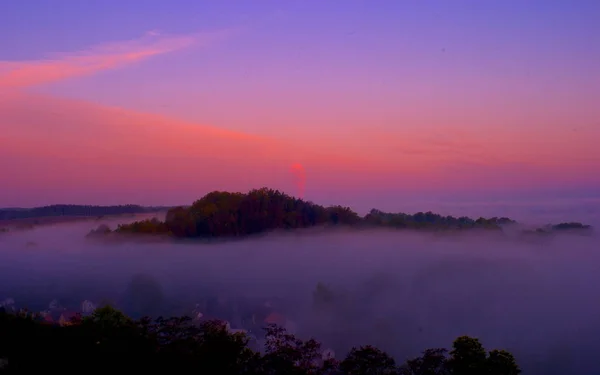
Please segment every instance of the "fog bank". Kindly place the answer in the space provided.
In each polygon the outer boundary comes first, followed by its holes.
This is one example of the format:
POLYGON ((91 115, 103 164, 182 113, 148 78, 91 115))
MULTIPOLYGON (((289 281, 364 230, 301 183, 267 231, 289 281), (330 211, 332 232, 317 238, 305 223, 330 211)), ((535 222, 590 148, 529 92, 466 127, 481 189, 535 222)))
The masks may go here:
POLYGON ((95 302, 112 301, 129 313, 191 313, 199 302, 214 296, 232 301, 251 298, 275 300, 280 312, 294 322, 299 335, 316 337, 341 355, 352 345, 374 344, 403 360, 429 347, 449 347, 455 337, 465 334, 479 337, 487 348, 505 348, 513 351, 526 373, 560 374, 564 373, 597 374, 592 354, 600 350, 600 290, 600 247, 597 233, 590 237, 563 235, 547 240, 527 242, 476 233, 460 235, 435 235, 405 231, 378 230, 356 231, 343 230, 327 231, 312 230, 270 234, 263 237, 215 244, 184 243, 126 243, 109 244, 86 240, 84 234, 104 221, 113 227, 120 220, 68 223, 6 234, 0 237, 0 300, 11 296, 18 305, 43 310, 53 298, 65 306, 78 306, 85 298, 95 302), (157 281, 163 293, 143 311, 130 304, 132 276, 143 273, 157 281), (312 296, 318 282, 325 285, 334 294, 327 308, 317 307, 312 296))

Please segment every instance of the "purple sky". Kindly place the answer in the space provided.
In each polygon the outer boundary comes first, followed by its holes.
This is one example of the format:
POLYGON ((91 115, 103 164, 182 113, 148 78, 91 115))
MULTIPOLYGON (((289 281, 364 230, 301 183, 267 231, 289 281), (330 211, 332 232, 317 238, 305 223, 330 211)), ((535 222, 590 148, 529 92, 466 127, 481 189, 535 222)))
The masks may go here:
POLYGON ((22 0, 3 3, 0 20, 0 90, 0 168, 5 190, 0 206, 23 206, 61 202, 169 204, 187 202, 213 189, 241 190, 266 184, 295 193, 289 166, 299 162, 306 168, 306 198, 358 205, 364 199, 398 200, 398 193, 443 199, 501 196, 515 198, 558 191, 576 197, 599 190, 600 88, 600 3, 596 1, 336 1, 204 1, 62 0, 22 0), (191 181, 189 170, 192 163, 199 169, 191 181), (140 167, 151 156, 154 168, 140 167), (143 125, 156 122, 151 131, 143 125), (214 156, 225 148, 228 155, 214 156))

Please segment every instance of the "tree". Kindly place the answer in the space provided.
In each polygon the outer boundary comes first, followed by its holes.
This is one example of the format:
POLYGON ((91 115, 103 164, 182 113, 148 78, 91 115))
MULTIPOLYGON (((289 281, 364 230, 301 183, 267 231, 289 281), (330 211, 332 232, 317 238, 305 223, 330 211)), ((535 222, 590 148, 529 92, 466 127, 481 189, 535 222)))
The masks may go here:
POLYGON ((352 348, 344 360, 340 364, 340 369, 343 374, 348 375, 389 375, 396 374, 397 370, 395 362, 388 354, 370 345, 357 348, 352 348))
POLYGON ((457 375, 479 375, 484 374, 487 369, 486 364, 487 356, 484 348, 478 339, 467 336, 461 336, 454 340, 452 352, 450 350, 450 358, 448 364, 452 374, 457 375))
POLYGON ((323 374, 329 369, 330 363, 323 360, 321 352, 321 344, 315 340, 311 339, 304 341, 287 332, 284 328, 273 325, 269 325, 266 329, 266 340, 265 349, 266 353, 263 360, 264 366, 263 370, 265 374, 323 374))
POLYGON ((444 216, 430 212, 419 212, 412 215, 404 213, 387 213, 374 209, 363 218, 348 207, 334 206, 325 207, 290 196, 280 191, 266 188, 252 190, 247 193, 235 193, 219 191, 210 192, 189 207, 179 207, 170 209, 164 222, 156 220, 145 220, 119 226, 115 232, 124 233, 167 235, 183 238, 201 237, 205 238, 246 236, 276 229, 287 229, 304 228, 323 224, 350 225, 364 224, 400 228, 438 230, 479 228, 496 230, 501 229, 499 224, 512 221, 505 218, 501 219, 493 218, 489 219, 481 218, 476 220, 466 217, 444 216))
POLYGON ((424 351, 422 356, 408 361, 401 367, 400 372, 401 375, 449 375, 448 363, 446 355, 447 350, 442 348, 438 348, 436 349, 428 349, 424 351))
POLYGON ((129 326, 134 322, 123 313, 109 305, 104 305, 106 306, 99 307, 88 317, 84 317, 84 322, 91 323, 96 325, 102 329, 116 329, 124 327, 129 326))
POLYGON ((393 375, 517 375, 521 372, 512 354, 502 350, 492 350, 487 354, 477 339, 463 336, 456 339, 448 358, 445 349, 427 349, 420 357, 407 361, 399 370, 393 358, 386 353, 372 346, 353 347, 342 362, 324 358, 321 349, 321 344, 314 339, 302 340, 274 324, 266 328, 265 355, 248 348, 248 336, 241 333, 231 333, 223 321, 211 321, 198 325, 188 317, 157 318, 153 320, 148 317, 134 320, 111 306, 104 306, 97 309, 80 323, 62 327, 49 325, 24 312, 10 313, 0 310, 0 359, 5 359, 3 372, 14 374, 29 374, 43 372, 73 373, 83 371, 81 364, 92 364, 94 372, 121 371, 147 373, 153 372, 240 375, 393 375))
POLYGON ((196 237, 197 233, 196 228, 196 223, 192 214, 191 211, 182 207, 178 207, 169 210, 166 216, 165 223, 171 232, 177 237, 196 237))
POLYGON ((208 373, 239 374, 252 372, 253 368, 258 360, 259 356, 254 352, 248 348, 248 337, 241 333, 229 333, 225 324, 220 321, 210 321, 205 323, 201 326, 202 336, 201 345, 199 354, 204 360, 201 367, 204 371, 201 373, 208 373))
POLYGON ((504 350, 491 350, 487 359, 488 373, 490 375, 517 375, 521 373, 521 370, 517 364, 514 356, 510 353, 504 350))

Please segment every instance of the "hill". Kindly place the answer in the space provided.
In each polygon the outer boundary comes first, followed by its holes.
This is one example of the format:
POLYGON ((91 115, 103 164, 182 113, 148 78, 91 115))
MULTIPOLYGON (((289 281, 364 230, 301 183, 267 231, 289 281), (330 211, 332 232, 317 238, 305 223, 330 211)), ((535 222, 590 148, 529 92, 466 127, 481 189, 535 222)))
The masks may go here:
MULTIPOLYGON (((325 207, 314 203, 293 197, 279 191, 267 188, 253 189, 247 193, 236 193, 215 191, 208 194, 187 207, 177 207, 169 210, 164 221, 156 219, 145 220, 119 226, 113 232, 105 226, 89 235, 118 233, 163 235, 178 238, 222 238, 241 237, 276 230, 284 230, 322 226, 350 226, 360 228, 390 228, 435 231, 445 231, 478 230, 502 232, 503 226, 517 223, 507 217, 477 218, 446 216, 430 212, 419 212, 414 214, 400 213, 389 213, 374 209, 362 217, 348 207, 338 206, 325 207)), ((591 228, 577 223, 569 223, 568 228, 591 228)), ((549 227, 551 232, 558 231, 567 224, 549 227)))

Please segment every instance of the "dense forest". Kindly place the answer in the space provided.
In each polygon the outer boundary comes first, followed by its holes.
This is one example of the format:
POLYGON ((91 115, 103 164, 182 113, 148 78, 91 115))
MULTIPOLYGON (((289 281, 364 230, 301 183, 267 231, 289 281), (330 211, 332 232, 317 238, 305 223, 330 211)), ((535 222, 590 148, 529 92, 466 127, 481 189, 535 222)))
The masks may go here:
POLYGON ((177 207, 169 210, 164 222, 156 219, 140 221, 118 227, 116 231, 120 233, 141 233, 164 234, 182 238, 201 237, 236 237, 260 233, 276 229, 288 229, 305 228, 323 225, 382 226, 399 228, 444 229, 476 228, 499 229, 502 223, 512 222, 506 218, 479 219, 475 220, 465 217, 442 216, 430 212, 411 215, 402 213, 394 214, 373 210, 363 218, 348 207, 336 206, 326 207, 290 196, 277 190, 264 188, 252 190, 247 193, 211 192, 188 207, 177 207))
POLYGON ((65 216, 94 217, 110 215, 145 213, 155 212, 168 209, 165 207, 145 207, 137 205, 100 206, 82 205, 51 205, 49 206, 39 207, 27 209, 23 208, 8 208, 0 209, 0 220, 8 220, 65 216))
MULTIPOLYGON (((177 207, 169 210, 164 221, 151 219, 120 226, 114 231, 118 233, 137 233, 165 235, 181 238, 240 237, 280 229, 291 229, 330 225, 343 225, 363 227, 384 227, 441 231, 471 229, 501 231, 503 225, 516 222, 508 218, 477 218, 445 216, 429 212, 421 212, 413 214, 399 213, 388 213, 373 209, 366 216, 362 217, 348 207, 336 206, 325 207, 314 203, 295 198, 276 190, 262 188, 243 193, 234 193, 217 191, 209 193, 188 207, 177 207)), ((577 223, 565 223, 549 230, 561 229, 564 225, 569 228, 587 227, 577 223)), ((111 232, 107 227, 90 234, 107 234, 111 232)))
POLYGON ((8 313, 0 308, 0 374, 26 374, 55 372, 64 374, 115 371, 142 373, 190 373, 224 375, 228 374, 277 375, 329 374, 360 375, 366 374, 387 375, 517 375, 521 371, 512 354, 503 350, 486 351, 478 339, 466 336, 458 337, 454 342, 450 351, 440 348, 425 350, 421 356, 399 364, 388 354, 372 346, 353 347, 341 361, 329 356, 315 339, 302 340, 275 325, 266 325, 264 347, 255 349, 251 348, 248 337, 242 332, 232 333, 223 322, 216 320, 197 322, 188 317, 183 317, 133 320, 111 306, 103 306, 87 317, 76 316, 60 325, 45 323, 40 317, 26 312, 8 313))

